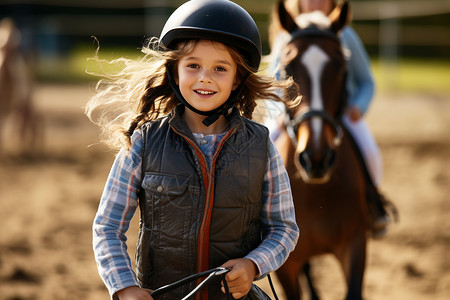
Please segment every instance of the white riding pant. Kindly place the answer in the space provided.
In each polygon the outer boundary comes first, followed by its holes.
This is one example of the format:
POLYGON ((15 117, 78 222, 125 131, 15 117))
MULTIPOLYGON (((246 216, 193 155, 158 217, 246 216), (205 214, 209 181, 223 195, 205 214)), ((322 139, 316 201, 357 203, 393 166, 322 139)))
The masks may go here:
POLYGON ((375 186, 378 187, 381 185, 382 180, 383 166, 382 161, 381 152, 376 142, 374 137, 370 131, 368 126, 366 122, 362 119, 356 122, 350 120, 347 115, 344 114, 343 121, 349 131, 355 140, 361 152, 366 163, 367 168, 375 186))

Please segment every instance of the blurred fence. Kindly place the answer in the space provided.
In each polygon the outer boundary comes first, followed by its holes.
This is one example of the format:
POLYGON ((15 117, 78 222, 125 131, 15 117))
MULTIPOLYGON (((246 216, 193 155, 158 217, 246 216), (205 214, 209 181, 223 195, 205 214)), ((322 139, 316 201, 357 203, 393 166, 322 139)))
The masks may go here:
MULTIPOLYGON (((41 60, 49 61, 53 58, 62 57, 70 53, 76 47, 93 45, 91 36, 96 36, 104 47, 129 47, 133 49, 139 48, 147 37, 158 36, 165 21, 172 11, 185 1, 181 0, 24 0, 0 0, 0 17, 12 17, 22 31, 23 39, 22 49, 26 53, 33 53, 41 60)), ((450 48, 450 0, 374 1, 352 0, 351 4, 353 11, 353 25, 361 37, 371 56, 375 57, 379 56, 394 60, 397 56, 449 58, 450 48)), ((276 0, 235 0, 251 13, 261 31, 264 54, 269 52, 267 28, 269 24, 270 13, 276 0)))

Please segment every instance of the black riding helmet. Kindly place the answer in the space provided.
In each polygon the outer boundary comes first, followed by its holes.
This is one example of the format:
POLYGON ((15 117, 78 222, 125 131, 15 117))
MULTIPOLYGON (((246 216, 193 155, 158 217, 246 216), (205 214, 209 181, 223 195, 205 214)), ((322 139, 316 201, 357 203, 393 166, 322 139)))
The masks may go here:
POLYGON ((236 47, 244 56, 247 61, 249 66, 257 70, 259 66, 261 58, 261 43, 259 31, 252 17, 240 6, 228 0, 191 0, 182 5, 174 11, 167 21, 160 35, 160 43, 170 49, 179 41, 185 39, 205 39, 217 41, 236 47))
MULTIPOLYGON (((204 39, 221 42, 234 47, 241 53, 249 66, 256 71, 258 69, 261 59, 261 42, 258 29, 253 19, 242 7, 228 0, 192 0, 185 3, 175 10, 167 21, 160 35, 160 42, 163 48, 174 49, 177 43, 184 40, 195 39, 204 39)), ((226 115, 228 111, 233 105, 243 87, 245 80, 243 80, 238 88, 232 92, 227 101, 219 107, 211 111, 200 111, 191 106, 182 96, 173 78, 170 67, 167 67, 168 78, 178 100, 191 110, 202 115, 209 116, 203 122, 207 127, 218 119, 220 115, 226 115)))

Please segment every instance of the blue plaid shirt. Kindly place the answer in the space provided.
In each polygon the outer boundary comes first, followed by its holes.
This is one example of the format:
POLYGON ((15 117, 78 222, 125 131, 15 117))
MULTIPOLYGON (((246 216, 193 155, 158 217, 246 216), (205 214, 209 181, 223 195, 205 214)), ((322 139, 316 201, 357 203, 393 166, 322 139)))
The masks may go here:
MULTIPOLYGON (((127 287, 138 285, 127 250, 126 235, 131 220, 138 206, 138 194, 141 184, 141 153, 143 140, 141 130, 136 130, 131 139, 132 145, 129 151, 122 149, 116 157, 106 183, 93 225, 93 245, 95 257, 100 275, 108 289, 111 296, 118 291, 127 287)), ((299 232, 295 219, 295 215, 289 179, 280 155, 274 145, 270 141, 268 166, 263 185, 263 204, 260 218, 263 224, 265 235, 261 244, 245 257, 255 263, 261 276, 280 267, 294 248, 298 240, 299 232)), ((202 134, 193 134, 209 162, 213 154, 217 144, 225 134, 203 136, 202 134)))

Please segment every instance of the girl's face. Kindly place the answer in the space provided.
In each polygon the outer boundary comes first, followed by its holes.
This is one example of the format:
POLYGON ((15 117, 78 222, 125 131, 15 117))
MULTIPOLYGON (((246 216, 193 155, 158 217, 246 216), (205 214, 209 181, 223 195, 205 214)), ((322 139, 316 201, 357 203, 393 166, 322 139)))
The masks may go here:
POLYGON ((236 89, 238 83, 236 79, 237 65, 224 44, 206 40, 200 40, 196 45, 191 52, 184 56, 179 60, 177 69, 178 73, 177 80, 181 93, 185 100, 195 108, 201 111, 209 111, 215 109, 224 103, 228 98, 232 90, 236 89))

